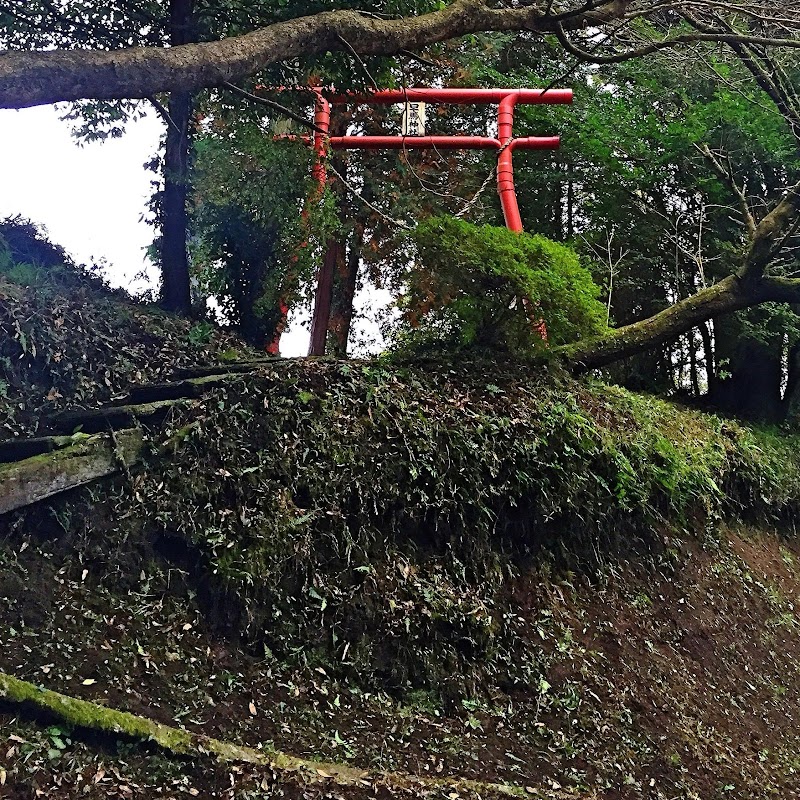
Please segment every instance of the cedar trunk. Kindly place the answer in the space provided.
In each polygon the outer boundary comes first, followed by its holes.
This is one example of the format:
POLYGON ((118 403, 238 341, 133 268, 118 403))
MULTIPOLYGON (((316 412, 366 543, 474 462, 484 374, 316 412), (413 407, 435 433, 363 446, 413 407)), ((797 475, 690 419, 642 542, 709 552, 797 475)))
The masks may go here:
POLYGON ((350 239, 349 249, 338 262, 334 280, 331 315, 330 319, 328 347, 330 354, 339 357, 346 357, 354 309, 353 307, 364 240, 364 223, 360 220, 355 223, 350 239))
MULTIPOLYGON (((162 212, 162 237, 161 256, 162 278, 162 303, 165 309, 187 316, 191 310, 191 298, 187 241, 188 216, 187 205, 189 174, 190 136, 190 125, 192 110, 192 95, 187 92, 173 92, 170 96, 168 108, 169 117, 164 169, 164 188, 162 212)), ((194 0, 170 0, 170 38, 172 47, 190 43, 193 38, 194 0)))

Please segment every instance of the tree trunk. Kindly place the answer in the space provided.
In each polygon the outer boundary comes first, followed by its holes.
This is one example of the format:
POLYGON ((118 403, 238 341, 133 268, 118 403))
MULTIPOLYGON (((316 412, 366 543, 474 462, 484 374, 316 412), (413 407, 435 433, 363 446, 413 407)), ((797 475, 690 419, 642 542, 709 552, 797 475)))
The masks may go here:
POLYGON ((330 318, 334 276, 338 268, 338 262, 344 258, 345 246, 339 236, 333 236, 327 242, 322 264, 318 272, 316 292, 311 324, 311 330, 309 356, 325 355, 328 330, 330 318))
POLYGON ((575 202, 574 193, 574 178, 573 163, 571 159, 567 162, 567 205, 566 209, 567 223, 567 241, 571 242, 574 237, 574 208, 575 202))
POLYGON ((781 389, 782 367, 782 354, 780 348, 770 347, 764 343, 748 337, 742 321, 735 315, 716 321, 717 358, 723 363, 719 377, 709 395, 709 400, 720 410, 745 419, 776 422, 782 417, 781 389))
POLYGON ((355 223, 347 254, 339 263, 334 279, 331 316, 329 326, 329 353, 338 357, 346 357, 354 309, 353 307, 361 261, 362 250, 364 241, 365 225, 361 219, 355 223))
MULTIPOLYGON (((339 270, 339 263, 345 260, 346 246, 342 239, 343 232, 339 231, 327 240, 322 263, 318 272, 316 292, 311 324, 311 336, 309 355, 325 355, 327 338, 330 322, 333 287, 336 274, 339 270)), ((345 134, 352 115, 335 108, 330 121, 330 135, 340 136, 345 134)), ((344 224, 346 217, 346 188, 338 181, 331 185, 337 199, 337 214, 340 224, 344 224)), ((334 152, 331 157, 331 165, 340 175, 347 176, 347 156, 341 152, 334 152)))
MULTIPOLYGON (((162 281, 162 305, 166 310, 185 315, 191 313, 191 297, 187 243, 188 214, 187 207, 190 137, 189 129, 192 110, 192 95, 187 92, 173 92, 170 96, 168 108, 169 115, 164 168, 164 188, 162 212, 162 234, 161 257, 162 281)), ((170 0, 170 43, 174 47, 190 43, 193 38, 193 28, 194 0, 170 0)))
POLYGON ((800 417, 800 342, 793 345, 789 350, 787 367, 788 371, 786 389, 783 401, 783 410, 782 417, 784 421, 796 423, 800 417))
POLYGON ((699 325, 700 334, 703 343, 704 355, 704 359, 707 377, 708 393, 712 392, 716 382, 717 370, 711 332, 709 328, 708 322, 704 322, 699 325))
POLYGON ((778 422, 781 415, 781 353, 773 350, 761 342, 750 340, 739 341, 736 360, 730 365, 731 377, 719 384, 727 389, 724 395, 727 402, 720 405, 721 409, 746 419, 770 422, 778 422))
POLYGON ((700 389, 698 369, 696 342, 693 329, 687 335, 689 351, 690 378, 693 396, 698 398, 701 394, 700 389))
POLYGON ((552 236, 556 241, 563 242, 565 237, 566 222, 565 215, 565 202, 567 193, 565 182, 558 180, 553 187, 554 196, 552 206, 552 236))
POLYGON ((190 94, 174 93, 170 96, 169 109, 170 120, 168 127, 164 168, 164 189, 162 205, 162 231, 161 254, 162 286, 162 305, 165 309, 179 314, 188 315, 191 310, 191 298, 187 241, 188 214, 187 209, 189 144, 188 128, 191 114, 192 101, 190 94))

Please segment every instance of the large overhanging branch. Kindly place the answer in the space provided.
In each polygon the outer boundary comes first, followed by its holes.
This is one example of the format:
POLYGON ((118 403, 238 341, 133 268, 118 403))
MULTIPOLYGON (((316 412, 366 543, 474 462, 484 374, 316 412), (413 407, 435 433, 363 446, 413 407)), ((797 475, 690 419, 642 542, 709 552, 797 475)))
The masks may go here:
POLYGON ((743 250, 740 267, 734 274, 646 319, 612 331, 604 336, 560 348, 559 354, 579 371, 598 368, 669 342, 707 320, 767 302, 800 303, 800 280, 768 276, 765 271, 784 246, 788 237, 795 231, 800 215, 800 183, 787 190, 771 211, 756 226, 751 218, 747 224, 747 245, 743 250))
POLYGON ((343 42, 362 55, 392 54, 405 50, 416 50, 430 44, 481 31, 527 30, 540 33, 551 32, 557 24, 572 30, 593 25, 600 25, 625 15, 627 0, 615 0, 598 5, 591 3, 569 15, 558 15, 538 5, 512 8, 491 8, 486 0, 457 0, 439 12, 399 19, 380 19, 353 11, 332 11, 281 22, 248 34, 212 42, 169 48, 134 48, 111 51, 76 51, 10 52, 0 55, 0 108, 17 108, 83 99, 147 98, 168 91, 192 92, 207 87, 234 84, 258 73, 270 64, 324 52, 347 49, 343 42))
MULTIPOLYGON (((29 52, 7 52, 0 55, 0 108, 16 108, 83 99, 149 98, 163 92, 193 92, 203 88, 239 83, 274 63, 329 51, 352 50, 360 56, 396 54, 475 32, 523 30, 540 34, 555 33, 569 51, 590 61, 616 61, 683 44, 706 41, 725 41, 736 38, 767 46, 799 47, 800 40, 768 36, 742 37, 724 31, 683 33, 633 51, 607 57, 587 53, 566 37, 571 32, 608 26, 676 7, 679 3, 660 0, 591 0, 559 13, 548 0, 509 7, 495 7, 487 0, 455 0, 444 9, 427 14, 396 19, 383 19, 353 11, 334 11, 283 21, 242 36, 171 48, 150 47, 115 50, 60 50, 29 52)), ((708 3, 716 7, 723 4, 709 0, 683 0, 693 9, 708 3)))

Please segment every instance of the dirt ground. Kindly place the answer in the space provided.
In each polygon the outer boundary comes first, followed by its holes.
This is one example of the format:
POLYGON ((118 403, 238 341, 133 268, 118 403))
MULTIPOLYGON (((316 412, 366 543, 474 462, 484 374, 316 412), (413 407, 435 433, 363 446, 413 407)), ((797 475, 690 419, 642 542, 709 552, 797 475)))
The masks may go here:
MULTIPOLYGON (((38 685, 236 743, 380 771, 508 783, 530 798, 800 798, 800 718, 796 707, 800 684, 800 623, 796 611, 800 582, 800 547, 774 533, 739 526, 712 540, 675 539, 661 564, 606 563, 601 575, 544 575, 533 569, 512 586, 513 606, 525 620, 531 649, 548 669, 537 683, 508 685, 503 693, 481 694, 444 706, 432 690, 395 697, 363 690, 356 679, 331 676, 324 668, 283 667, 268 653, 248 653, 210 630, 193 598, 151 591, 144 570, 136 590, 117 590, 44 544, 7 543, 0 564, 0 670, 38 685)), ((8 704, 0 708, 0 798, 120 797, 337 798, 420 796, 422 789, 387 787, 378 779, 362 787, 339 787, 323 776, 311 785, 274 770, 177 758, 152 746, 74 731, 8 704)), ((439 789, 431 794, 461 797, 469 793, 439 789)))

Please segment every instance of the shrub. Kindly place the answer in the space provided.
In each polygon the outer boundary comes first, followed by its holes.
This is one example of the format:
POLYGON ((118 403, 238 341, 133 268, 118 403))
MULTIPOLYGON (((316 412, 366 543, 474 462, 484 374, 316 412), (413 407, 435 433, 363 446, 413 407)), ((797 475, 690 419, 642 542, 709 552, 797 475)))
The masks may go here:
POLYGON ((18 215, 0 220, 0 249, 6 253, 10 261, 34 265, 38 267, 55 267, 74 264, 61 246, 50 242, 43 231, 29 220, 18 215))
POLYGON ((450 217, 436 217, 421 223, 412 235, 418 256, 416 268, 410 271, 407 292, 403 300, 405 340, 413 347, 461 348, 474 346, 523 356, 543 347, 542 322, 546 325, 548 344, 562 344, 600 333, 605 325, 605 310, 598 298, 600 290, 571 248, 537 235, 517 234, 505 228, 475 225, 450 217))
POLYGON ((107 288, 103 280, 85 266, 76 264, 61 246, 50 241, 44 229, 29 220, 18 215, 0 220, 0 275, 13 283, 23 286, 42 289, 83 289, 103 291, 107 288))

